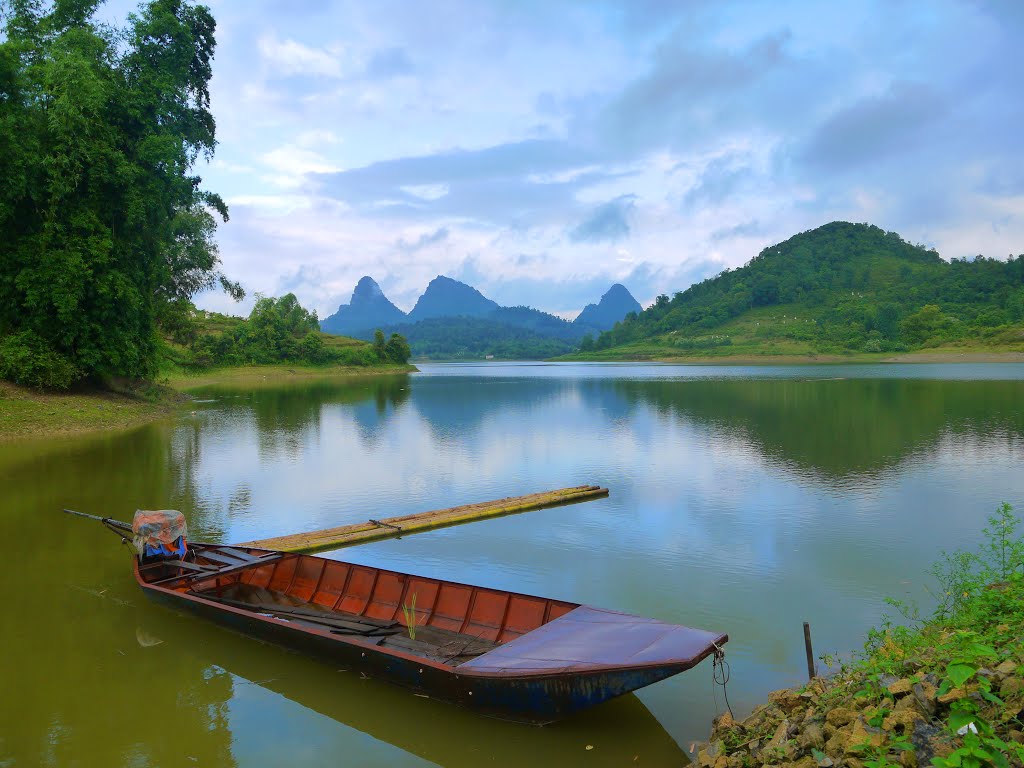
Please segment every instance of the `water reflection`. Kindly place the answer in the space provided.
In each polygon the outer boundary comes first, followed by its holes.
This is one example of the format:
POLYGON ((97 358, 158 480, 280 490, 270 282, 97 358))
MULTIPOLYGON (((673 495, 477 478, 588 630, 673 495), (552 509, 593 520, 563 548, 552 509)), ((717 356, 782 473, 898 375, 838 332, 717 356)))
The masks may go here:
POLYGON ((404 764, 411 756, 445 767, 478 766, 573 765, 585 755, 588 763, 596 766, 647 765, 682 765, 687 762, 683 751, 634 695, 552 727, 538 728, 494 720, 340 669, 238 636, 207 624, 197 625, 194 618, 156 609, 139 614, 146 635, 164 641, 164 655, 183 654, 212 677, 225 675, 235 681, 223 703, 228 726, 237 731, 243 720, 255 719, 264 724, 265 734, 243 729, 251 743, 234 745, 235 755, 247 765, 280 765, 293 762, 302 754, 301 765, 336 765, 355 743, 364 745, 361 763, 404 764), (303 712, 302 720, 288 713, 296 704, 303 712), (380 743, 367 750, 364 735, 380 743), (328 724, 311 715, 331 720, 328 724))
POLYGON ((932 451, 944 435, 981 438, 999 437, 1019 442, 1024 434, 1024 385, 1018 382, 867 380, 690 381, 619 381, 611 384, 627 400, 654 408, 660 415, 699 424, 749 448, 777 464, 820 481, 841 483, 848 478, 869 478, 918 453, 932 451))
POLYGON ((242 444, 253 433, 259 450, 250 459, 270 464, 278 460, 297 461, 313 447, 332 440, 321 433, 325 416, 345 408, 364 449, 375 450, 384 438, 387 420, 399 415, 408 400, 436 443, 457 446, 478 443, 480 435, 527 421, 541 413, 559 425, 571 427, 574 421, 601 419, 609 430, 628 428, 640 440, 646 421, 636 418, 637 408, 701 427, 730 442, 736 451, 751 451, 779 466, 826 483, 874 476, 912 455, 932 450, 945 434, 1020 441, 1024 433, 1024 385, 1019 381, 959 381, 880 379, 777 379, 759 380, 559 378, 489 378, 455 377, 415 379, 403 376, 379 380, 364 380, 341 387, 331 382, 312 382, 302 386, 252 391, 212 388, 202 391, 216 401, 206 406, 202 416, 175 432, 175 451, 194 465, 200 436, 203 432, 242 444))
POLYGON ((203 756, 206 765, 233 765, 230 732, 226 727, 225 704, 233 687, 227 675, 207 675, 184 657, 169 655, 153 670, 135 635, 137 604, 141 599, 130 578, 128 553, 112 535, 95 530, 95 525, 73 525, 59 510, 66 506, 122 516, 126 498, 141 505, 165 505, 176 481, 167 461, 171 428, 166 425, 111 438, 105 437, 53 446, 5 446, 0 465, 6 550, 0 561, 0 581, 6 586, 0 674, 6 694, 0 698, 0 762, 10 756, 16 765, 66 766, 77 765, 181 765, 189 749, 203 756))

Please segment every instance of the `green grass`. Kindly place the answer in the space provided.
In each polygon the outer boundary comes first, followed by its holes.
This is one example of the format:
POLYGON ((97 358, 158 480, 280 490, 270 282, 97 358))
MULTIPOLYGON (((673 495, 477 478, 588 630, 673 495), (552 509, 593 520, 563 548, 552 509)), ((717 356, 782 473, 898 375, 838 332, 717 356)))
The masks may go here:
POLYGON ((408 373, 417 370, 413 365, 348 366, 328 365, 320 366, 298 365, 282 363, 275 365, 241 366, 219 368, 180 370, 169 373, 165 379, 167 385, 181 391, 217 384, 242 383, 259 386, 264 383, 271 386, 289 380, 328 378, 347 378, 408 373))
POLYGON ((189 400, 186 396, 169 388, 149 385, 144 388, 132 390, 82 389, 58 393, 46 393, 0 381, 0 442, 34 437, 81 434, 101 430, 130 428, 173 413, 189 400))

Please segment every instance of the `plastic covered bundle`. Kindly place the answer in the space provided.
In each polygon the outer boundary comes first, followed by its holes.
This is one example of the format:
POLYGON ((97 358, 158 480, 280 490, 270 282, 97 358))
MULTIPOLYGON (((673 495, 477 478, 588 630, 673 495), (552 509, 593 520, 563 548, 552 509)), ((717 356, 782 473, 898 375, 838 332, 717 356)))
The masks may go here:
POLYGON ((187 550, 187 528, 184 514, 175 510, 136 510, 132 524, 133 542, 139 556, 171 556, 183 558, 187 550))

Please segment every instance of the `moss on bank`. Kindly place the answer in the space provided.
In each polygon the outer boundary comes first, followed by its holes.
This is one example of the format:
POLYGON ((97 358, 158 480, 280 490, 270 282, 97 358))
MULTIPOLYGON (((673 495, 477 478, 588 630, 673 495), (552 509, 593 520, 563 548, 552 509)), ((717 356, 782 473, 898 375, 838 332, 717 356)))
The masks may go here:
POLYGON ((803 768, 884 768, 889 765, 970 768, 1024 766, 1024 566, 1024 540, 1016 536, 1018 521, 1004 504, 986 527, 987 542, 980 552, 946 555, 933 571, 938 581, 938 608, 927 620, 918 619, 914 608, 894 602, 910 623, 871 631, 862 655, 831 678, 817 678, 805 686, 776 691, 746 719, 736 722, 728 712, 716 720, 708 743, 697 752, 701 768, 736 768, 791 765, 803 768))
POLYGON ((271 386, 285 381, 333 378, 343 379, 376 375, 392 375, 416 371, 415 367, 406 365, 384 365, 368 367, 317 366, 280 365, 225 368, 175 373, 158 384, 148 383, 136 386, 116 385, 106 389, 96 388, 62 392, 43 392, 0 380, 0 441, 7 441, 126 429, 169 416, 190 404, 189 390, 221 383, 244 384, 248 386, 271 386))

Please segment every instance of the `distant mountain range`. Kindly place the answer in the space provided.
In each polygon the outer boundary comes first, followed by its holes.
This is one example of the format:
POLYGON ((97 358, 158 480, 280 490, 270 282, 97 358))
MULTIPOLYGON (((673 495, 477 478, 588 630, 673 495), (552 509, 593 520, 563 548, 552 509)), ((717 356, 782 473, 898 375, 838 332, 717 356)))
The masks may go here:
POLYGON ((356 331, 402 323, 406 320, 406 313, 396 307, 384 294, 377 283, 370 276, 364 276, 359 281, 354 290, 349 304, 340 306, 335 314, 320 323, 322 331, 342 335, 351 335, 356 331))
POLYGON ((408 339, 415 357, 484 357, 488 355, 507 358, 549 356, 571 352, 586 335, 596 336, 611 328, 631 312, 642 312, 641 306, 623 285, 615 284, 601 298, 598 304, 589 304, 575 321, 571 322, 527 306, 502 307, 471 286, 444 276, 433 278, 408 315, 391 303, 371 276, 363 276, 356 285, 349 304, 339 306, 338 311, 321 322, 321 329, 327 333, 372 339, 375 330, 400 333, 408 339))
POLYGON ((631 312, 639 314, 643 308, 623 285, 615 283, 601 298, 599 304, 588 304, 576 319, 574 323, 599 329, 601 331, 609 330, 618 322, 631 312))
POLYGON ((407 317, 408 321, 413 323, 430 318, 449 317, 485 317, 499 308, 498 304, 482 295, 478 290, 466 284, 444 276, 438 276, 431 281, 407 317))

